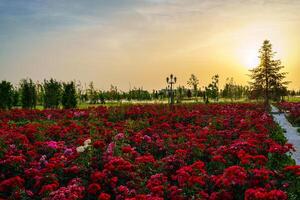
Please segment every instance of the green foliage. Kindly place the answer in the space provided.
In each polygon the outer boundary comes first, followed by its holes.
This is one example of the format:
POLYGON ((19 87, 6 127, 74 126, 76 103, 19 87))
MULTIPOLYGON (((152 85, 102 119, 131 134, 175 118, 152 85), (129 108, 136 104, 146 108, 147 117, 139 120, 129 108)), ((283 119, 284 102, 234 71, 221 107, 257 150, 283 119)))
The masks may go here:
POLYGON ((265 103, 266 105, 269 104, 269 99, 280 100, 280 97, 286 95, 287 91, 286 86, 289 83, 282 80, 286 77, 286 72, 279 72, 283 67, 280 60, 274 60, 275 51, 273 53, 272 45, 269 40, 265 40, 259 52, 260 54, 259 59, 260 57, 260 64, 254 69, 250 70, 251 74, 250 77, 254 81, 250 82, 252 95, 253 98, 264 97, 265 103))
POLYGON ((283 133, 284 133, 284 131, 277 123, 276 126, 270 129, 270 137, 274 140, 280 144, 284 145, 287 141, 287 140, 283 133))
POLYGON ((44 99, 44 91, 43 84, 42 84, 38 82, 36 85, 37 95, 37 104, 39 105, 43 105, 44 99))
POLYGON ((300 178, 299 176, 294 174, 293 172, 288 171, 285 173, 286 181, 285 183, 288 183, 289 187, 287 189, 288 198, 291 200, 298 200, 300 196, 300 178))
POLYGON ((12 107, 13 103, 13 87, 11 83, 3 80, 0 84, 0 109, 10 109, 12 107))
POLYGON ((105 93, 101 91, 99 91, 98 97, 101 103, 101 104, 105 104, 105 93))
POLYGON ((212 82, 206 87, 205 88, 206 97, 206 101, 208 104, 208 99, 210 98, 216 100, 218 100, 219 93, 219 89, 218 85, 219 81, 219 75, 214 75, 212 78, 212 82))
POLYGON ((119 91, 118 90, 117 86, 115 86, 111 85, 110 89, 107 93, 107 98, 111 100, 117 100, 117 101, 121 100, 121 95, 119 91))
POLYGON ((151 95, 150 94, 147 90, 143 90, 142 88, 135 88, 131 90, 126 94, 127 99, 130 100, 134 99, 135 100, 149 100, 151 99, 151 95))
POLYGON ((90 104, 96 104, 98 100, 98 92, 94 89, 94 85, 93 82, 90 82, 88 91, 87 92, 87 96, 90 104))
POLYGON ((232 102, 233 100, 234 99, 239 99, 245 97, 247 97, 249 92, 249 87, 240 85, 238 85, 235 83, 233 78, 227 78, 226 81, 226 83, 223 89, 220 93, 223 98, 227 98, 231 99, 232 102))
POLYGON ((199 82, 198 78, 193 74, 192 73, 187 83, 191 88, 192 86, 192 88, 194 92, 194 96, 197 96, 197 93, 199 82))
POLYGON ((62 103, 63 107, 68 109, 71 108, 76 108, 77 104, 76 90, 74 82, 73 81, 69 83, 64 83, 63 86, 62 103))
POLYGON ((19 104, 19 97, 20 95, 18 90, 16 89, 13 90, 12 99, 13 99, 12 102, 13 106, 18 106, 19 104))
POLYGON ((192 97, 192 93, 190 89, 188 89, 187 92, 187 97, 190 98, 192 97))
POLYGON ((22 108, 31 109, 35 108, 36 106, 37 100, 37 96, 36 89, 35 85, 31 79, 23 79, 20 84, 21 98, 21 102, 22 108))
POLYGON ((49 81, 45 80, 44 81, 43 87, 44 89, 44 107, 47 108, 58 108, 60 104, 61 100, 61 98, 62 86, 60 82, 56 81, 56 80, 51 78, 49 81))
MULTIPOLYGON (((295 163, 295 162, 291 157, 290 155, 286 154, 270 153, 268 155, 268 162, 267 164, 268 168, 273 170, 277 169, 281 169, 289 165, 294 165, 295 163)), ((283 133, 283 129, 278 125, 274 126, 276 127, 271 127, 270 130, 270 137, 277 142, 282 145, 284 145, 287 141, 283 133)))

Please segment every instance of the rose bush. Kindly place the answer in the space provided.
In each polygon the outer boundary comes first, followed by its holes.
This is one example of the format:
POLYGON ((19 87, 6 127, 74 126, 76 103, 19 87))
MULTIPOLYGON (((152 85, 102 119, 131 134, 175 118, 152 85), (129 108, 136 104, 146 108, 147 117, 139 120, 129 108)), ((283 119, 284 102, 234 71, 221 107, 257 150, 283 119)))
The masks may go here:
POLYGON ((300 126, 300 103, 298 102, 283 102, 278 104, 278 106, 283 110, 288 112, 288 116, 287 116, 290 122, 295 126, 300 126))
POLYGON ((300 166, 295 166, 293 161, 288 154, 293 150, 292 146, 286 143, 280 128, 275 124, 271 116, 264 112, 263 106, 256 104, 214 104, 210 105, 180 105, 170 108, 164 105, 144 105, 113 107, 109 108, 103 107, 92 108, 81 110, 22 110, 0 111, 0 199, 43 199, 47 200, 64 199, 98 199, 102 200, 117 199, 137 200, 142 199, 205 199, 209 200, 226 199, 275 199, 300 198, 299 184, 300 166))

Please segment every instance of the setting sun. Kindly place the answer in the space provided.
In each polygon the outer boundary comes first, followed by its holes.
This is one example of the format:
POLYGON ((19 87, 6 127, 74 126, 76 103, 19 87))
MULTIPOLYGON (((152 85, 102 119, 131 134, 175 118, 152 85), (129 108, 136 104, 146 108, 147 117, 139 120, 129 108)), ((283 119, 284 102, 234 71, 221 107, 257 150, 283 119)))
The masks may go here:
POLYGON ((44 3, 36 0, 26 4, 6 0, 0 4, 0 79, 9 79, 16 83, 22 78, 29 77, 41 81, 45 78, 55 77, 61 80, 69 79, 80 80, 84 83, 93 80, 96 86, 102 89, 109 89, 111 84, 116 85, 122 90, 129 90, 130 84, 134 86, 141 86, 148 90, 164 87, 164 80, 156 81, 157 74, 167 74, 172 73, 181 75, 178 79, 179 85, 185 85, 191 72, 201 76, 201 82, 202 86, 209 84, 211 76, 218 73, 222 77, 219 84, 223 85, 228 77, 233 77, 241 84, 246 84, 249 78, 246 73, 259 64, 259 49, 265 39, 270 40, 274 46, 275 58, 281 60, 289 73, 287 77, 292 83, 288 86, 296 90, 300 87, 299 70, 300 60, 297 52, 299 52, 300 18, 298 12, 300 4, 294 1, 287 4, 280 0, 273 3, 269 1, 251 1, 243 3, 233 0, 217 1, 196 1, 192 0, 180 1, 147 0, 135 1, 108 1, 90 4, 84 1, 75 0, 72 4, 66 2, 59 4, 49 0, 44 3))
POLYGON ((252 69, 258 66, 259 64, 258 52, 254 49, 249 49, 249 50, 244 52, 246 53, 244 54, 242 59, 244 60, 242 61, 244 66, 248 69, 252 69))

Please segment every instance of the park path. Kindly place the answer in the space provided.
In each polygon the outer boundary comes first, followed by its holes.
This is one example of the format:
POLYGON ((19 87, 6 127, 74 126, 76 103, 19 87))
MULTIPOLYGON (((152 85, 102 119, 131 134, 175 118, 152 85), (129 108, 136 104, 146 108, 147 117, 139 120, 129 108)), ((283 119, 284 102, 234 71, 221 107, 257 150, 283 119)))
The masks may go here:
POLYGON ((296 165, 300 165, 300 136, 298 132, 297 133, 297 128, 293 127, 289 121, 286 118, 284 113, 279 112, 278 108, 274 107, 276 106, 271 105, 272 111, 272 115, 277 123, 284 129, 287 131, 284 134, 287 139, 288 139, 288 143, 293 144, 294 147, 296 151, 292 153, 292 158, 296 161, 296 165))

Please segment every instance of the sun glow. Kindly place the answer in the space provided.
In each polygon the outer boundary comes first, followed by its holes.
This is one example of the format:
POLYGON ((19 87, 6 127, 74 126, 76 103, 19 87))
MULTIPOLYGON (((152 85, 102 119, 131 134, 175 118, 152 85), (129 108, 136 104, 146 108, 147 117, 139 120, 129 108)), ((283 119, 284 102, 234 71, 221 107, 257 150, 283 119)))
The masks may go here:
POLYGON ((287 48, 286 45, 287 44, 286 37, 281 36, 289 34, 282 28, 277 24, 272 21, 268 20, 255 20, 234 33, 237 36, 235 37, 236 41, 235 52, 241 66, 247 69, 253 69, 259 65, 259 50, 262 45, 264 40, 269 40, 273 46, 273 50, 279 53, 275 55, 275 58, 283 58, 282 51, 287 48))
POLYGON ((256 49, 254 50, 250 49, 252 50, 250 50, 246 52, 245 52, 243 60, 243 65, 248 69, 252 69, 258 66, 259 64, 259 60, 258 53, 256 49))

